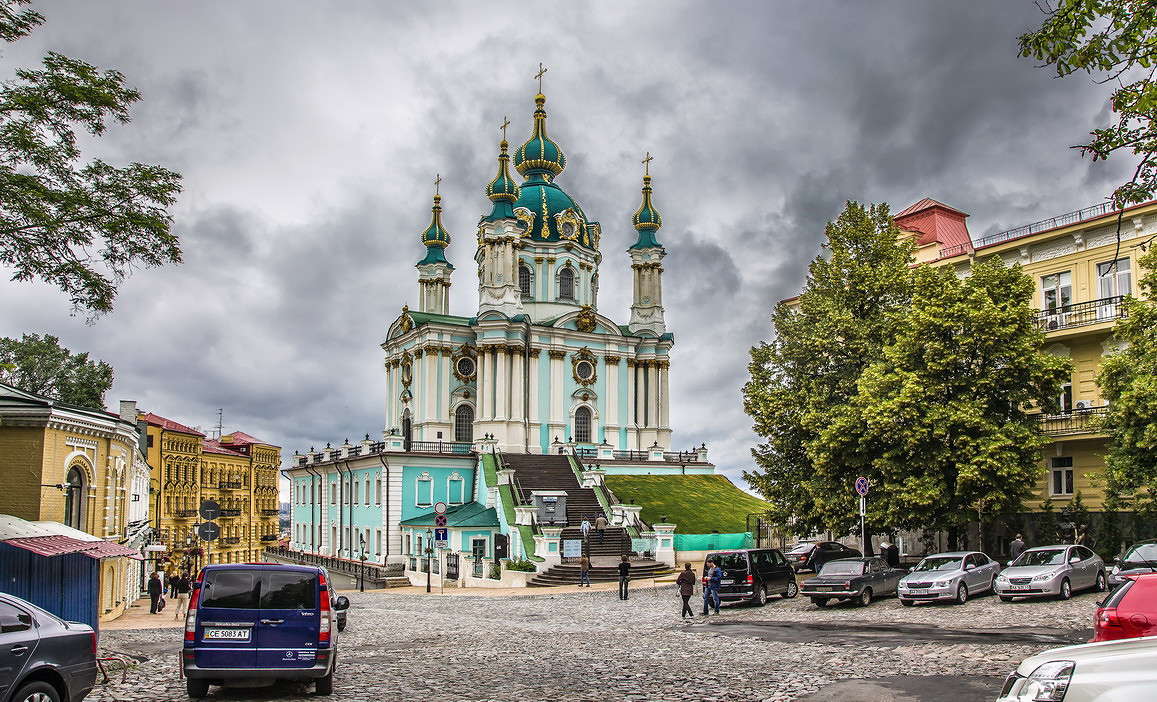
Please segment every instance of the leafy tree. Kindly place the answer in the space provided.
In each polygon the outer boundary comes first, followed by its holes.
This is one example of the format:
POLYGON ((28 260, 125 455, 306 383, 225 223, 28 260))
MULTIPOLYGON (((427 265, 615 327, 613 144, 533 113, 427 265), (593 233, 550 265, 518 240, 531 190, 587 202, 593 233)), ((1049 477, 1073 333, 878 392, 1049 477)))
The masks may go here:
POLYGON ((113 368, 103 361, 90 361, 88 352, 74 354, 60 345, 57 336, 26 334, 19 340, 0 337, 0 381, 28 391, 70 404, 93 408, 104 408, 103 398, 113 381, 113 368))
POLYGON ((1131 152, 1138 161, 1131 180, 1119 186, 1111 196, 1116 207, 1152 200, 1157 192, 1157 83, 1154 79, 1157 68, 1157 3, 1149 0, 1037 0, 1046 17, 1040 29, 1019 37, 1019 55, 1043 61, 1061 77, 1084 71, 1103 83, 1112 82, 1115 86, 1110 98, 1114 113, 1113 122, 1092 131, 1090 140, 1076 147, 1095 161, 1107 159, 1117 151, 1131 152))
POLYGON ((1054 504, 1051 499, 1047 499, 1041 502, 1039 514, 1036 522, 1037 530, 1036 536, 1039 543, 1036 545, 1045 545, 1053 543, 1058 539, 1059 531, 1057 517, 1054 504))
POLYGON ((744 473, 749 484, 771 503, 769 516, 801 533, 828 529, 846 534, 859 526, 858 505, 851 486, 857 474, 870 468, 873 459, 853 437, 832 437, 823 432, 835 413, 845 411, 856 392, 859 376, 891 340, 899 313, 909 300, 912 242, 902 239, 884 204, 866 207, 849 201, 840 216, 826 227, 828 255, 818 257, 811 263, 803 292, 795 305, 780 303, 773 313, 774 340, 751 349, 750 379, 743 389, 745 409, 764 441, 752 451, 759 470, 744 473))
POLYGON ((1114 326, 1114 338, 1118 346, 1117 350, 1103 358, 1097 381, 1109 405, 1104 427, 1110 436, 1106 464, 1105 478, 1109 491, 1125 496, 1131 495, 1151 499, 1157 496, 1157 374, 1157 301, 1157 248, 1142 256, 1139 262, 1146 273, 1139 282, 1141 298, 1129 297, 1123 301, 1124 315, 1114 326))
POLYGON ((969 276, 961 279, 952 268, 921 267, 915 272, 911 306, 903 316, 895 338, 863 373, 848 411, 835 413, 833 421, 821 431, 821 442, 832 445, 856 436, 865 447, 886 499, 872 500, 878 520, 900 526, 931 526, 947 530, 953 546, 963 526, 983 514, 997 514, 1017 508, 1034 490, 1040 475, 1040 450, 1049 442, 1026 409, 1032 405, 1056 412, 1062 383, 1072 373, 1069 360, 1042 351, 1044 337, 1031 306, 1033 282, 1016 267, 1008 268, 997 258, 975 263, 969 276))
MULTIPOLYGON (((128 123, 130 105, 141 98, 137 91, 125 85, 124 75, 114 70, 102 71, 87 63, 50 51, 38 69, 16 68, 14 79, 0 83, 0 263, 13 269, 13 281, 43 280, 62 289, 77 309, 96 315, 110 311, 120 283, 135 267, 181 262, 181 252, 168 211, 180 190, 180 175, 161 166, 133 163, 120 169, 97 158, 82 165, 77 128, 96 136, 103 135, 110 122, 128 123)), ((12 43, 45 21, 40 13, 22 8, 29 0, 0 0, 0 39, 12 43)))

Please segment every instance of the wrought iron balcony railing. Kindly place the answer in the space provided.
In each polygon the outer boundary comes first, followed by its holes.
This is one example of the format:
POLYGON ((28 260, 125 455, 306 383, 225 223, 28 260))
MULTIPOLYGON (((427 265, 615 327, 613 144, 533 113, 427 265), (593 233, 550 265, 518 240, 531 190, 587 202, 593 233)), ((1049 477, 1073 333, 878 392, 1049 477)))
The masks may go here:
POLYGON ((222 543, 229 545, 237 544, 240 543, 241 538, 236 536, 232 537, 225 537, 221 539, 222 543))
POLYGON ((218 481, 218 489, 239 489, 242 487, 242 483, 237 481, 218 481))
POLYGON ((198 515, 198 510, 194 509, 184 509, 175 511, 175 516, 179 518, 188 518, 193 517, 198 515))
POLYGON ((473 450, 473 444, 469 442, 422 441, 410 441, 408 450, 414 452, 438 453, 449 454, 470 454, 473 450))
POLYGON ((236 517, 241 516, 243 510, 239 509, 220 509, 220 517, 236 517))
POLYGON ((278 509, 274 508, 275 509, 263 509, 259 511, 262 516, 276 516, 280 513, 278 509))
POLYGON ((1110 322, 1125 317, 1124 296, 1113 296, 1095 300, 1073 304, 1037 312, 1037 321, 1044 330, 1051 331, 1074 328, 1105 322, 1110 322))
POLYGON ((1041 414, 1036 416, 1042 432, 1051 436, 1066 436, 1101 432, 1104 420, 1108 413, 1108 405, 1079 408, 1059 414, 1041 414))
POLYGON ((277 534, 267 534, 260 537, 260 541, 265 542, 269 542, 277 540, 278 536, 277 534))

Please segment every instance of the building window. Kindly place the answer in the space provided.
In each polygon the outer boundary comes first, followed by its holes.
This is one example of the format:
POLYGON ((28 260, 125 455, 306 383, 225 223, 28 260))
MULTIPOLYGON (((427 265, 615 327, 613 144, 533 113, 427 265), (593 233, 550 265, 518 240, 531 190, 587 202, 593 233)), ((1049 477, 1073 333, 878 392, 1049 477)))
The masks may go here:
POLYGON ((520 264, 518 272, 518 282, 521 294, 524 299, 528 299, 532 297, 533 276, 530 267, 524 264, 520 264))
POLYGON ((1042 277, 1042 297, 1043 307, 1048 313, 1064 312, 1071 303, 1071 275, 1070 271, 1066 271, 1042 277))
POLYGON ((575 298, 575 276, 573 268, 567 266, 562 268, 559 274, 559 299, 573 301, 575 298))
POLYGON ((1074 480, 1073 461, 1072 457, 1053 457, 1051 460, 1051 494, 1055 496, 1065 496, 1074 494, 1074 480))
POLYGON ((337 487, 335 483, 331 483, 331 487, 330 504, 334 506, 337 502, 337 487))
POLYGON ((1130 258, 1121 258, 1114 261, 1097 264, 1099 298, 1106 298, 1131 294, 1131 277, 1130 258))
POLYGON ((584 406, 580 406, 576 411, 574 417, 574 439, 576 443, 591 443, 591 414, 590 409, 584 406))
POLYGON ((351 504, 357 504, 360 500, 360 483, 356 480, 351 480, 352 486, 352 492, 353 492, 351 504))
POLYGON ((382 533, 380 529, 375 529, 375 554, 380 556, 382 552, 382 533))
POLYGON ((433 505, 432 492, 433 482, 429 474, 424 473, 416 480, 416 491, 415 504, 419 507, 427 507, 433 505))
POLYGON ((66 525, 75 529, 84 530, 85 483, 84 470, 79 466, 74 465, 69 470, 66 478, 64 519, 66 525))
POLYGON ((364 491, 363 495, 364 499, 364 504, 369 505, 371 500, 370 485, 370 479, 367 475, 364 482, 364 491))
POLYGON ((464 493, 464 479, 457 473, 453 473, 448 480, 448 495, 447 500, 449 504, 462 504, 464 493))
POLYGON ((1071 383, 1065 383, 1062 387, 1062 391, 1059 398, 1060 410, 1063 413, 1071 413, 1073 405, 1072 388, 1071 383))
POLYGON ((380 477, 376 478, 375 503, 380 505, 382 500, 382 481, 380 477))
POLYGON ((472 437, 474 414, 474 410, 472 406, 467 404, 461 404, 455 411, 455 428, 454 433, 456 442, 472 442, 472 437))

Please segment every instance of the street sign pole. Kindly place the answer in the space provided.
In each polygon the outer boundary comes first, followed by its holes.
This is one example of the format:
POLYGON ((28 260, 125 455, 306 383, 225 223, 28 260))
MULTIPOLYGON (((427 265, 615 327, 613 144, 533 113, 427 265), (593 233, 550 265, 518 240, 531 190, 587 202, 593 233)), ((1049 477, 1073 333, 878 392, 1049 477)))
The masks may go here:
POLYGON ((864 555, 868 555, 868 542, 866 534, 866 497, 869 491, 870 483, 867 477, 861 476, 855 480, 854 487, 856 492, 861 500, 859 505, 861 522, 861 550, 864 555))

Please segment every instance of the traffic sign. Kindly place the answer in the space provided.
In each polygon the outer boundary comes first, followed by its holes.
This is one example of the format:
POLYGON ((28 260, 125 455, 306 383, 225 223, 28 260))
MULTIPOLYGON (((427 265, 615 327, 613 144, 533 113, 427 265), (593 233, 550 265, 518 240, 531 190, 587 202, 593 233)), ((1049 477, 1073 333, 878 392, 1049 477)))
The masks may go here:
POLYGON ((208 521, 198 525, 198 536, 205 541, 212 541, 217 539, 220 534, 220 529, 218 525, 212 521, 208 521))
POLYGON ((441 541, 443 542, 448 541, 448 528, 435 528, 435 541, 441 541))
POLYGON ((201 502, 199 510, 200 517, 205 520, 210 521, 217 519, 220 515, 220 504, 213 500, 205 500, 201 502))
POLYGON ((862 498, 868 494, 870 485, 868 478, 860 475, 855 482, 855 490, 862 498))
POLYGON ((446 503, 440 501, 434 504, 434 510, 435 514, 439 515, 443 515, 447 512, 447 507, 446 503))
POLYGON ((435 527, 446 527, 447 523, 447 517, 443 514, 439 514, 435 516, 435 527))

